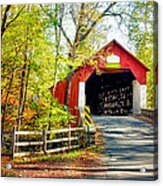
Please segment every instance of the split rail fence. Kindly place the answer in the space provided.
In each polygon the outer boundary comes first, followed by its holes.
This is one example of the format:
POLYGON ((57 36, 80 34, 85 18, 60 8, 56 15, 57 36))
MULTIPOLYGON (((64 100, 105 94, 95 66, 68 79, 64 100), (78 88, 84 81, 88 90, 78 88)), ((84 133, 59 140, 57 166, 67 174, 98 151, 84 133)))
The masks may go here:
POLYGON ((54 153, 68 151, 73 149, 77 149, 85 146, 85 131, 84 127, 70 128, 72 127, 62 129, 54 130, 46 130, 46 126, 45 128, 44 126, 42 131, 17 131, 15 126, 13 129, 12 136, 12 157, 26 156, 33 155, 37 155, 54 153), (30 140, 32 136, 38 136, 38 140, 30 140), (54 137, 50 138, 50 135, 54 135, 54 137), (35 150, 36 145, 37 146, 37 150, 35 150))

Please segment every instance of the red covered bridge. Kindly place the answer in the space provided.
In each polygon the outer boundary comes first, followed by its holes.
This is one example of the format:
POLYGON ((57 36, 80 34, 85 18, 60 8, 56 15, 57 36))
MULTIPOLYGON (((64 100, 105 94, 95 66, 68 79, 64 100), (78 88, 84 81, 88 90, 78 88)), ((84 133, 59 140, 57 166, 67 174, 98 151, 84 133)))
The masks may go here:
MULTIPOLYGON (((90 59, 82 66, 78 68, 65 79, 57 84, 57 86, 54 95, 55 98, 58 98, 59 103, 67 105, 72 115, 78 116, 79 112, 77 108, 85 106, 83 104, 89 105, 93 114, 98 115, 127 115, 130 113, 140 113, 142 108, 146 108, 146 74, 148 70, 142 63, 121 45, 115 40, 114 40, 108 44, 101 49, 90 59), (94 61, 94 65, 89 61, 94 61)), ((76 125, 79 123, 77 118, 76 125)))

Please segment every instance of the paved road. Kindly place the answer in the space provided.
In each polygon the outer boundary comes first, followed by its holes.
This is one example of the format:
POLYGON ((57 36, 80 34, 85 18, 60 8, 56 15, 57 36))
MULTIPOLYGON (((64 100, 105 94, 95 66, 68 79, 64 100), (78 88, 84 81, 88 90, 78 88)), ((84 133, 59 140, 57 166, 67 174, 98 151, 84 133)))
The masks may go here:
POLYGON ((155 133, 154 129, 152 125, 136 119, 132 117, 110 117, 94 116, 93 118, 96 123, 98 123, 98 127, 102 133, 104 141, 105 153, 98 159, 99 165, 90 166, 88 162, 83 163, 83 159, 81 164, 78 162, 71 166, 71 162, 66 165, 63 161, 60 166, 54 162, 50 164, 46 162, 41 164, 32 164, 14 165, 14 169, 21 174, 21 177, 43 177, 74 178, 104 179, 108 179, 143 180, 154 180, 154 175, 153 170, 156 169, 156 164, 154 167, 154 152, 158 152, 154 145, 155 141, 154 140, 155 133), (140 172, 140 168, 145 168, 147 172, 140 172))
POLYGON ((108 117, 94 116, 93 118, 96 123, 98 123, 98 126, 101 130, 103 134, 105 146, 105 152, 106 158, 103 158, 103 162, 104 166, 109 166, 109 171, 106 171, 105 174, 101 174, 98 178, 117 179, 122 179, 145 180, 153 180, 154 174, 153 175, 154 165, 154 152, 157 151, 154 144, 155 140, 154 139, 155 134, 154 129, 152 125, 136 119, 132 117, 108 117), (140 172, 140 168, 145 168, 147 172, 140 172))

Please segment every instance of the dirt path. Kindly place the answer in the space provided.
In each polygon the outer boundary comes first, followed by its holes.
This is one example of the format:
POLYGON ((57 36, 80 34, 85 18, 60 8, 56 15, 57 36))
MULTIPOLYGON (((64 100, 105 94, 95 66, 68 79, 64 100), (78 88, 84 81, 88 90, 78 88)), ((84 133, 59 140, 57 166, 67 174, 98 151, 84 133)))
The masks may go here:
POLYGON ((53 177, 60 178, 84 178, 86 174, 85 173, 85 172, 89 172, 92 168, 92 170, 96 170, 97 167, 100 166, 100 158, 96 156, 98 155, 96 153, 92 153, 84 151, 82 155, 76 158, 69 159, 68 161, 64 161, 60 160, 61 161, 46 162, 42 162, 35 164, 15 164, 14 167, 15 171, 18 173, 20 177, 47 177, 55 178, 53 177))
POLYGON ((82 154, 80 156, 73 158, 62 160, 63 159, 58 160, 38 162, 26 163, 18 163, 12 162, 10 158, 6 158, 5 161, 3 156, 3 165, 1 166, 5 167, 5 162, 9 162, 12 164, 12 168, 11 172, 9 176, 12 176, 16 172, 15 176, 19 177, 23 177, 48 178, 84 178, 91 174, 89 174, 89 172, 93 173, 103 169, 101 162, 101 155, 98 153, 93 152, 89 152, 89 150, 83 150, 82 154))

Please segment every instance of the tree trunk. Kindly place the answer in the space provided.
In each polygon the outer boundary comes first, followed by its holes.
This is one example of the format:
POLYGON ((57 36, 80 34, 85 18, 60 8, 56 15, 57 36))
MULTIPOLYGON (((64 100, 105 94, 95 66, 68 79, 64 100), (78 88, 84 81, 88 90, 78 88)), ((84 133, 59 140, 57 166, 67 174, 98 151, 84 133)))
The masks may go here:
POLYGON ((3 137, 4 127, 6 114, 7 110, 8 103, 8 99, 11 89, 11 88, 13 81, 14 75, 14 71, 13 71, 11 76, 7 90, 6 97, 5 98, 5 102, 4 109, 2 111, 2 115, 1 124, 2 128, 1 126, 2 134, 2 139, 3 137))
MULTIPOLYGON (((7 113, 8 101, 8 100, 10 93, 14 77, 14 74, 16 70, 16 68, 14 69, 13 70, 11 74, 11 77, 9 82, 6 95, 4 105, 4 107, 2 111, 2 115, 1 122, 2 126, 1 131, 2 129, 2 136, 3 134, 5 122, 5 118, 7 113)), ((18 50, 16 50, 16 55, 14 56, 18 56, 18 50)), ((15 67, 16 61, 15 59, 14 62, 13 66, 15 67)))
POLYGON ((30 72, 30 68, 28 65, 26 79, 25 86, 24 99, 23 107, 22 110, 22 114, 24 111, 25 106, 27 95, 28 89, 28 85, 30 72))
MULTIPOLYGON (((25 90, 24 92, 25 88, 24 90, 25 86, 25 78, 27 65, 26 62, 27 59, 24 61, 25 63, 22 68, 21 82, 20 87, 20 93, 19 100, 18 115, 18 129, 19 131, 22 123, 23 112, 24 102, 24 96, 25 90)), ((26 55, 25 53, 24 55, 26 55)))
MULTIPOLYGON (((51 128, 51 123, 50 119, 52 115, 52 107, 54 99, 54 95, 57 81, 57 73, 58 69, 59 51, 60 44, 61 34, 60 28, 59 30, 57 24, 55 27, 55 34, 56 50, 55 60, 54 73, 54 79, 53 84, 52 95, 50 103, 50 107, 49 120, 48 130, 52 129, 51 128)), ((55 18, 58 19, 58 6, 56 3, 55 8, 55 18)), ((61 24, 62 21, 62 18, 59 20, 61 24)), ((48 138, 50 137, 49 135, 48 138)))
MULTIPOLYGON (((29 30, 29 26, 27 22, 26 33, 26 41, 24 51, 24 63, 22 69, 21 79, 20 88, 19 104, 18 111, 18 131, 20 130, 22 123, 24 109, 26 96, 27 92, 28 82, 29 72, 30 71, 26 72, 27 68, 28 56, 27 58, 28 48, 29 30), (25 84, 26 74, 27 73, 28 73, 27 76, 27 81, 25 84)), ((27 11, 29 11, 30 5, 27 6, 27 11)))

